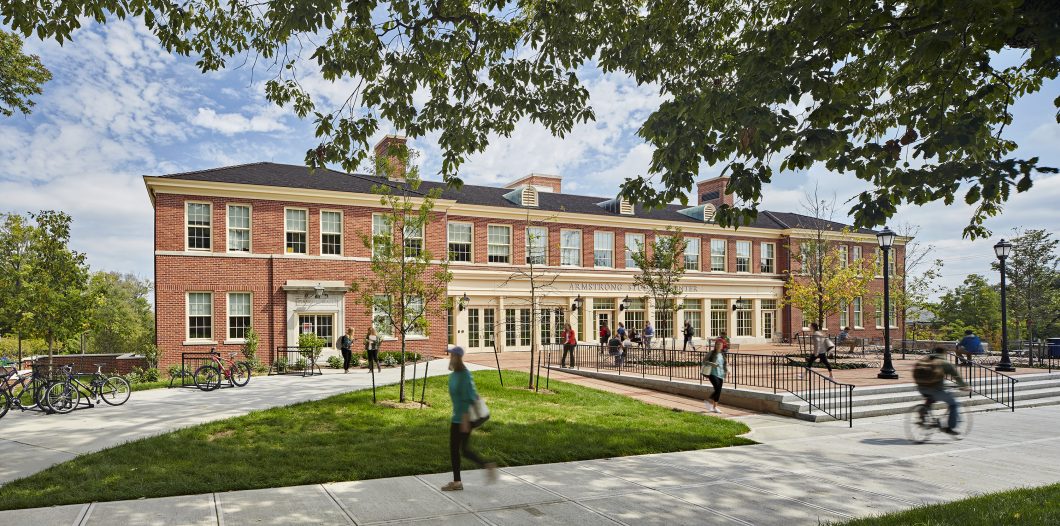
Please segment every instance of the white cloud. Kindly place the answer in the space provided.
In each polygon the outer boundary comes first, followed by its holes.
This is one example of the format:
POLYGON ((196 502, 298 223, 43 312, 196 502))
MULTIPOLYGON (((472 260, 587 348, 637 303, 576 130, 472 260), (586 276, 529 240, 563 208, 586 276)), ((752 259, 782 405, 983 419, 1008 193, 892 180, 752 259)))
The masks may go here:
POLYGON ((236 134, 252 132, 262 132, 281 131, 288 128, 281 122, 279 116, 272 112, 267 112, 247 117, 238 113, 218 113, 212 109, 200 107, 197 112, 191 120, 192 124, 230 136, 236 134))

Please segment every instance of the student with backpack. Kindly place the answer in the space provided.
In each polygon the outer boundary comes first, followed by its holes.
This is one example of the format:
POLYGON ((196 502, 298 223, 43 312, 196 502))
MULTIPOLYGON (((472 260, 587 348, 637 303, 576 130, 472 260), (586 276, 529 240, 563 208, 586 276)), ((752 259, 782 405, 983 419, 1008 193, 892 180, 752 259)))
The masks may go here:
POLYGON ((952 377, 961 390, 969 390, 955 366, 946 360, 946 351, 941 347, 935 347, 928 356, 918 361, 913 370, 913 377, 919 391, 925 398, 926 404, 921 411, 921 422, 924 417, 924 412, 934 401, 941 401, 946 403, 948 407, 948 415, 947 426, 941 431, 954 436, 959 434, 955 429, 959 421, 959 412, 956 400, 950 392, 944 387, 944 380, 948 377, 952 377))
POLYGON ((811 323, 811 329, 813 332, 812 338, 813 348, 813 353, 808 358, 806 368, 811 368, 814 361, 819 359, 826 367, 828 372, 829 378, 833 378, 832 369, 827 357, 827 352, 835 345, 820 328, 817 323, 811 323))
POLYGON ((686 320, 683 330, 684 342, 682 351, 687 350, 688 347, 692 347, 692 350, 695 351, 695 347, 692 342, 694 334, 694 330, 690 322, 686 320))

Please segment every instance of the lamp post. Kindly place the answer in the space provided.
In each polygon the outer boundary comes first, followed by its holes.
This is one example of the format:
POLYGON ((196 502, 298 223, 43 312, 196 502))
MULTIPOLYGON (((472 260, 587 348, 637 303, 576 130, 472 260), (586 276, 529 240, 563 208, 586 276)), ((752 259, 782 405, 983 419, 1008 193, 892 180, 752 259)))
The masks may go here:
POLYGON ((1006 260, 1012 249, 1012 244, 1003 239, 994 246, 995 253, 999 261, 1000 270, 1001 302, 1001 326, 1002 333, 1001 350, 1002 354, 1000 363, 996 366, 995 370, 1005 372, 1011 372, 1016 370, 1011 362, 1008 349, 1007 330, 1006 286, 1006 260))
POLYGON ((884 225, 884 229, 877 233, 878 244, 881 249, 883 260, 884 294, 884 304, 883 308, 884 320, 884 362, 877 377, 881 379, 898 379, 899 377, 893 366, 891 353, 890 336, 890 301, 889 278, 890 271, 889 262, 889 252, 897 235, 884 225))

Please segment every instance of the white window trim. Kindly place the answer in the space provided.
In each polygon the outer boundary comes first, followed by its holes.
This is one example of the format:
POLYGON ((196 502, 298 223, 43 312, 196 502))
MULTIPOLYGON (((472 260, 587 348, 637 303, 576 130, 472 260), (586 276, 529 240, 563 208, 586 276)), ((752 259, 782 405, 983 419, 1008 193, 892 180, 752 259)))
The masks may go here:
POLYGON ((545 231, 545 237, 543 241, 544 257, 544 263, 534 265, 537 267, 545 267, 549 266, 549 236, 550 232, 548 226, 527 226, 524 230, 525 238, 523 266, 529 266, 526 260, 529 256, 530 245, 529 232, 531 228, 543 228, 545 231))
POLYGON ((639 270, 631 255, 629 262, 626 261, 626 252, 632 254, 634 251, 630 249, 629 236, 639 236, 640 247, 642 248, 645 246, 647 235, 643 233, 629 232, 625 232, 623 236, 624 244, 623 259, 624 269, 628 269, 639 270), (632 263, 632 266, 627 265, 627 263, 632 263))
POLYGON ((499 224, 487 223, 486 242, 487 242, 486 261, 487 265, 514 265, 514 242, 512 225, 506 224, 499 224), (489 245, 490 247, 489 233, 490 227, 502 227, 508 229, 508 262, 490 262, 489 245))
POLYGON ((764 249, 766 245, 772 247, 772 272, 763 272, 766 274, 777 274, 777 250, 775 242, 760 242, 760 248, 759 267, 761 272, 761 260, 763 259, 764 249))
POLYGON ((837 253, 840 254, 840 262, 841 268, 846 268, 849 266, 850 254, 850 250, 849 246, 845 245, 841 245, 837 247, 837 253))
POLYGON ((701 272, 702 270, 702 246, 703 248, 702 238, 696 237, 685 237, 683 240, 686 245, 686 249, 682 253, 682 267, 684 267, 686 271, 701 272), (696 269, 688 269, 686 265, 686 258, 688 245, 691 245, 690 241, 694 241, 698 244, 698 248, 696 252, 696 269))
POLYGON ((330 257, 342 257, 345 253, 345 216, 343 210, 333 209, 320 209, 318 218, 319 218, 320 231, 318 240, 320 249, 319 252, 321 256, 330 257), (324 223, 323 218, 325 212, 339 214, 340 237, 339 250, 339 254, 324 254, 323 247, 323 237, 325 234, 323 227, 324 223))
POLYGON ((736 240, 734 246, 734 252, 736 259, 734 273, 739 274, 749 274, 753 273, 753 242, 749 240, 736 240), (749 250, 747 260, 748 258, 748 270, 744 271, 739 271, 739 249, 740 243, 747 243, 748 248, 749 250))
POLYGON ((215 326, 214 299, 214 295, 213 291, 194 290, 185 292, 185 313, 184 317, 185 335, 183 345, 204 345, 208 344, 217 345, 217 340, 214 332, 215 326), (193 339, 190 335, 190 294, 210 294, 210 300, 211 312, 210 316, 211 338, 207 339, 193 339))
POLYGON ((446 221, 446 236, 445 259, 450 262, 461 264, 471 264, 475 263, 475 226, 474 222, 460 221, 446 221), (470 261, 453 261, 449 260, 449 245, 450 241, 449 236, 449 224, 465 225, 470 226, 470 261))
POLYGON ((593 269, 615 269, 615 253, 616 239, 615 232, 611 230, 593 230, 593 269), (610 249, 611 257, 611 266, 604 266, 596 265, 596 258, 595 253, 597 249, 596 246, 596 233, 611 234, 611 245, 610 249))
POLYGON ((572 268, 577 267, 581 267, 584 260, 584 244, 583 233, 581 229, 561 229, 560 236, 560 265, 563 267, 568 267, 572 268), (563 243, 563 232, 576 232, 579 240, 578 252, 578 260, 575 265, 563 264, 563 252, 564 248, 563 243))
POLYGON ((253 205, 249 203, 232 202, 225 204, 225 244, 226 252, 231 253, 243 253, 250 254, 254 253, 253 246, 253 205), (229 222, 230 206, 246 207, 248 210, 248 219, 249 223, 248 236, 249 247, 247 252, 232 250, 228 245, 228 235, 231 230, 229 222))
POLYGON ((421 256, 427 248, 426 245, 426 230, 427 222, 418 227, 419 232, 419 236, 406 236, 405 230, 411 228, 417 228, 413 225, 404 224, 402 229, 401 244, 401 253, 404 258, 409 259, 421 256), (420 242, 419 253, 415 256, 406 256, 406 246, 405 244, 407 240, 419 240, 420 242))
POLYGON ((728 272, 728 246, 729 244, 727 239, 720 239, 712 238, 710 241, 710 249, 708 253, 710 258, 710 272, 717 273, 724 273, 728 272), (724 249, 722 253, 723 266, 723 270, 714 270, 713 265, 713 259, 714 255, 713 250, 713 242, 716 240, 722 241, 724 249))
POLYGON ((283 254, 288 255, 305 256, 309 255, 309 236, 308 236, 310 228, 309 209, 300 207, 284 207, 284 212, 283 219, 284 225, 282 242, 283 250, 283 254), (287 244, 286 237, 288 233, 299 233, 296 231, 292 231, 287 229, 286 217, 289 210, 305 211, 306 225, 305 235, 306 239, 306 250, 304 253, 292 252, 287 252, 287 244))
MULTIPOLYGON (((374 256, 375 246, 374 244, 376 235, 374 226, 375 224, 376 217, 384 218, 384 214, 380 213, 371 213, 371 222, 369 226, 370 230, 370 234, 372 241, 372 245, 371 250, 370 257, 374 256)), ((394 233, 394 225, 390 225, 390 232, 391 238, 393 241, 394 233)))
POLYGON ((226 330, 224 344, 241 344, 246 342, 246 338, 229 338, 231 331, 231 316, 232 318, 231 307, 232 303, 231 298, 233 294, 245 294, 250 296, 250 323, 247 328, 253 328, 254 318, 253 313, 254 297, 253 293, 248 291, 231 291, 226 293, 226 330))
MULTIPOLYGON (((193 252, 212 252, 214 243, 213 234, 214 221, 213 214, 213 203, 208 201, 186 200, 184 203, 184 221, 183 236, 185 244, 185 250, 193 252), (203 204, 208 206, 210 211, 209 215, 210 219, 209 233, 210 247, 206 249, 200 248, 190 248, 188 241, 188 234, 189 222, 188 212, 189 204, 203 204)), ((227 248, 227 238, 225 241, 227 248)))

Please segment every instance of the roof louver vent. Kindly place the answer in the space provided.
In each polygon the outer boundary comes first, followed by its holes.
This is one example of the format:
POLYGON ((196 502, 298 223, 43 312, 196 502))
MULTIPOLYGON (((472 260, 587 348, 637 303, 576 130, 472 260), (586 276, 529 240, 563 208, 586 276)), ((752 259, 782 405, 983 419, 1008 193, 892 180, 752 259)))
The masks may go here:
POLYGON ((619 213, 623 215, 634 215, 634 207, 625 197, 619 199, 619 213))
POLYGON ((539 202, 538 197, 538 191, 535 187, 526 185, 519 187, 505 194, 504 198, 516 205, 531 207, 537 207, 539 202))

